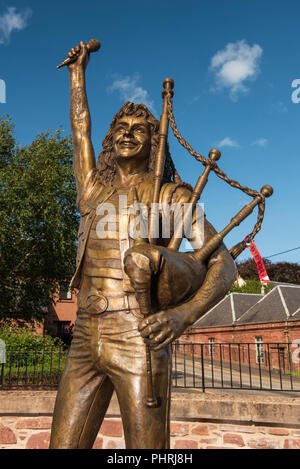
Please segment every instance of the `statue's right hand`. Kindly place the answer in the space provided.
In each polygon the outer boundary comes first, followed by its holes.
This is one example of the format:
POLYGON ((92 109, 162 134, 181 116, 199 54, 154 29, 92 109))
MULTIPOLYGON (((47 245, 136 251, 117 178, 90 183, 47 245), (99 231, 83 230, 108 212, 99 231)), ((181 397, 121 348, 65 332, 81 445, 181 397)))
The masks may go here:
POLYGON ((69 70, 72 70, 80 68, 86 69, 89 59, 89 52, 87 48, 87 44, 86 44, 82 41, 81 40, 80 44, 73 48, 69 51, 68 56, 72 61, 68 66, 69 70))

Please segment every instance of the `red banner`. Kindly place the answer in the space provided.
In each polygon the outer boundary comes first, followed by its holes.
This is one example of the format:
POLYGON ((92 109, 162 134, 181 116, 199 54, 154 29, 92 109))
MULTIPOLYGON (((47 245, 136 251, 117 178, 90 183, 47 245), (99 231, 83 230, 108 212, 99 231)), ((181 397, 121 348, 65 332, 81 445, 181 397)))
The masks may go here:
POLYGON ((250 251, 256 263, 259 276, 261 284, 265 284, 269 282, 270 280, 269 278, 262 259, 260 254, 254 242, 252 241, 249 243, 247 243, 247 238, 245 238, 245 240, 247 247, 250 251))

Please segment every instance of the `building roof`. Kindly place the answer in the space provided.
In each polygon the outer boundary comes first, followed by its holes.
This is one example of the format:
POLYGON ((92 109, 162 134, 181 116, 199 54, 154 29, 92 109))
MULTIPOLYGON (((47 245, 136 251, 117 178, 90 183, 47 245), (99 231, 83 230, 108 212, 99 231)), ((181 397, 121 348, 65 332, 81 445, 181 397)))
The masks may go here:
POLYGON ((266 295, 252 294, 232 293, 226 296, 195 323, 192 328, 202 328, 226 326, 234 324, 238 325, 289 321, 296 320, 300 320, 300 285, 279 284, 266 295))
POLYGON ((200 328, 223 326, 227 325, 231 325, 237 321, 243 314, 263 297, 262 295, 256 294, 230 293, 232 294, 226 296, 216 305, 211 309, 194 324, 193 328, 200 328))
POLYGON ((264 296, 255 304, 242 315, 239 318, 236 322, 238 324, 247 324, 277 322, 300 319, 300 286, 284 285, 277 286, 266 295, 264 296))

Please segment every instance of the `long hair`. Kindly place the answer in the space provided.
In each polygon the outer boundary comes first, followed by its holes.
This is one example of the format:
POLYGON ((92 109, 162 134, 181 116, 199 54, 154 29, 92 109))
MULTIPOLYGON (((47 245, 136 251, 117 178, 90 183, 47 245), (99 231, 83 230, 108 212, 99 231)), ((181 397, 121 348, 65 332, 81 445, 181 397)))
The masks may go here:
MULTIPOLYGON (((116 124, 117 120, 125 116, 144 117, 150 125, 151 144, 151 148, 148 163, 148 172, 154 174, 155 162, 159 140, 159 122, 148 109, 144 104, 135 104, 130 102, 126 102, 114 117, 111 122, 110 127, 102 143, 102 150, 99 154, 97 163, 98 173, 98 177, 101 183, 106 184, 113 181, 116 170, 116 165, 115 156, 113 148, 113 130, 116 124)), ((180 178, 176 170, 170 154, 168 145, 166 145, 166 157, 162 182, 181 182, 180 178)))

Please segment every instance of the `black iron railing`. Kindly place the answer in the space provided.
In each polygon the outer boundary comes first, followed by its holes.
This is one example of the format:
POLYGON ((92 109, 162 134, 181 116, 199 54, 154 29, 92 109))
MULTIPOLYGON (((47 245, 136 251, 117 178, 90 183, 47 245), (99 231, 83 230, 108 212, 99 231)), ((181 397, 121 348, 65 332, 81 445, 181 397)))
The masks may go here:
MULTIPOLYGON (((176 388, 195 388, 204 391, 209 388, 220 389, 231 389, 273 391, 285 391, 300 392, 300 356, 298 343, 213 343, 184 343, 176 342, 171 345, 172 355, 172 385, 176 388)), ((0 364, 0 389, 22 388, 53 388, 57 386, 67 358, 68 350, 54 347, 36 351, 22 348, 6 350, 5 363, 0 364)))
POLYGON ((276 391, 287 391, 300 392, 300 359, 298 343, 218 343, 183 343, 177 342, 172 345, 173 379, 173 386, 179 388, 198 388, 204 391, 209 388, 220 389, 234 389, 276 391))
POLYGON ((59 381, 62 372, 64 368, 68 351, 62 348, 53 347, 40 350, 32 350, 24 348, 12 349, 7 349, 5 355, 5 363, 0 364, 0 389, 14 388, 19 387, 56 387, 59 381))

